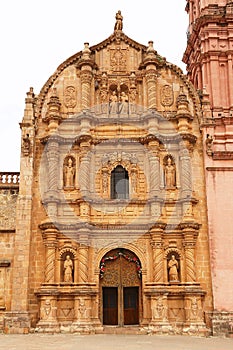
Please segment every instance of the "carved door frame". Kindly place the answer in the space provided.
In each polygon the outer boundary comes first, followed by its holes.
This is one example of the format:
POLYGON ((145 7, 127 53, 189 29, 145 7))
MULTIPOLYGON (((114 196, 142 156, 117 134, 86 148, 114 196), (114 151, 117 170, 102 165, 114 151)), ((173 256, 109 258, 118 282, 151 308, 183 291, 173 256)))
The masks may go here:
MULTIPOLYGON (((104 274, 100 280, 100 318, 103 325, 107 326, 106 322, 106 315, 104 316, 104 312, 106 313, 106 309, 104 309, 104 303, 107 303, 104 299, 103 288, 108 288, 117 289, 117 324, 114 326, 122 327, 126 325, 130 325, 129 321, 125 324, 125 316, 128 320, 133 320, 132 325, 139 325, 142 313, 142 285, 139 272, 139 260, 135 254, 132 251, 124 249, 116 249, 106 253, 102 261, 105 259, 104 270, 104 274), (126 316, 125 307, 125 302, 124 297, 127 289, 131 289, 131 300, 131 306, 137 308, 132 313, 130 317, 126 316)), ((130 306, 127 311, 130 313, 130 306)))

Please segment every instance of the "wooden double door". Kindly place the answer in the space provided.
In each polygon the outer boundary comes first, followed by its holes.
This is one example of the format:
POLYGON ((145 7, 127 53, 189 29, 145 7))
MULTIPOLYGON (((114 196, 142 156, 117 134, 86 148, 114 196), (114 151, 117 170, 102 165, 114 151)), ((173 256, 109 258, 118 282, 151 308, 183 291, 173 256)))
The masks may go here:
POLYGON ((135 325, 139 324, 139 289, 138 285, 133 287, 103 287, 102 293, 103 299, 103 325, 119 325, 121 326, 126 325, 135 325))
POLYGON ((100 282, 101 308, 100 308, 102 315, 100 316, 104 325, 116 325, 120 326, 129 325, 136 325, 140 323, 141 305, 141 279, 138 273, 138 269, 140 262, 136 255, 132 252, 128 250, 119 248, 108 252, 102 259, 103 274, 100 282))

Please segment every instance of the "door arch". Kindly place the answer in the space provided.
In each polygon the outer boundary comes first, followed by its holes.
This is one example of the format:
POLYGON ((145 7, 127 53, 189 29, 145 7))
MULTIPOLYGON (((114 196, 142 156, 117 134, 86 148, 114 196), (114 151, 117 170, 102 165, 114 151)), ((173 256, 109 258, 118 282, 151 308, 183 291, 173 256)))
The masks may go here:
POLYGON ((100 312, 103 325, 114 325, 119 326, 132 325, 136 325, 140 323, 140 315, 142 314, 141 291, 141 264, 139 259, 132 251, 125 249, 119 249, 110 250, 102 259, 100 265, 100 306, 101 304, 100 312))

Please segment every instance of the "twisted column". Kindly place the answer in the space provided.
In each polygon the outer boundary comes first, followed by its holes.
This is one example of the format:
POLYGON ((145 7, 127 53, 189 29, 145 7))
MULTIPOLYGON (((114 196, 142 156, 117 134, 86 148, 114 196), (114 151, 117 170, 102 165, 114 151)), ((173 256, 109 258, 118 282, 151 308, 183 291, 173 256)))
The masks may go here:
POLYGON ((196 280, 195 261, 194 255, 194 251, 195 243, 193 242, 185 242, 184 244, 185 252, 186 270, 186 282, 195 282, 196 280))
POLYGON ((91 89, 92 73, 90 70, 86 69, 83 67, 84 68, 81 72, 80 76, 81 80, 81 92, 82 100, 81 98, 82 104, 82 109, 86 109, 90 108, 91 102, 91 89))
POLYGON ((151 237, 152 239, 151 244, 153 252, 153 281, 159 283, 163 283, 164 279, 164 271, 163 250, 162 235, 163 231, 162 228, 152 228, 151 237))
POLYGON ((190 195, 191 195, 192 189, 191 169, 191 162, 189 153, 188 149, 182 149, 180 152, 181 172, 181 185, 183 196, 186 197, 190 195))
POLYGON ((79 282, 84 283, 86 283, 88 280, 88 246, 81 244, 79 250, 79 282))
POLYGON ((160 181, 159 162, 159 157, 153 155, 149 155, 150 173, 150 192, 152 197, 156 195, 159 192, 160 188, 160 181))
POLYGON ((47 150, 48 168, 48 190, 51 191, 57 190, 58 169, 59 153, 59 146, 57 141, 50 140, 48 146, 47 150))
POLYGON ((198 234, 199 225, 197 224, 186 224, 184 223, 180 225, 183 232, 183 243, 185 254, 186 275, 186 282, 192 283, 191 282, 196 282, 196 277, 195 256, 195 247, 198 234))
POLYGON ((45 272, 45 283, 54 283, 55 279, 55 259, 56 253, 57 235, 57 231, 52 229, 48 229, 44 232, 43 233, 43 237, 46 250, 45 272))
POLYGON ((154 69, 150 69, 146 71, 146 77, 148 96, 148 108, 151 109, 156 109, 156 72, 154 69))
POLYGON ((148 145, 150 149, 149 155, 150 173, 150 192, 152 197, 157 195, 159 193, 160 189, 160 173, 159 154, 159 141, 154 137, 150 137, 148 141, 148 145))

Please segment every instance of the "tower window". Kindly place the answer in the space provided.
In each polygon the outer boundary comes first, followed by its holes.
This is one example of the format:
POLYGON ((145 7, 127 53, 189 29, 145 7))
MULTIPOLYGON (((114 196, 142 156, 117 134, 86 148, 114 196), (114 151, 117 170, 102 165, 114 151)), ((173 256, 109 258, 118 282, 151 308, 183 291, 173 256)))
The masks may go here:
POLYGON ((127 170, 126 170, 121 166, 119 165, 112 171, 111 176, 111 199, 125 199, 129 198, 129 179, 127 170))

